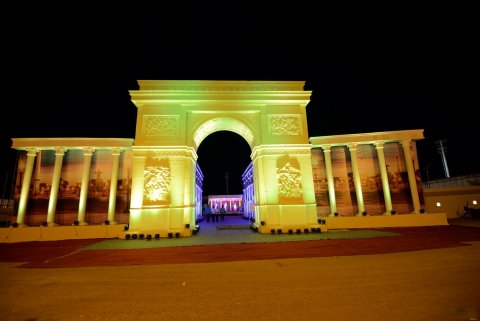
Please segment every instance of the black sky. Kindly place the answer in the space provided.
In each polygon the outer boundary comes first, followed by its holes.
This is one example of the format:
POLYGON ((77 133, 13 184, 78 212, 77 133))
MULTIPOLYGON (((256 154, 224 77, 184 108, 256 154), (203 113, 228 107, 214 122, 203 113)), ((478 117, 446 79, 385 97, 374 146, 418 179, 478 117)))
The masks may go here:
MULTIPOLYGON (((476 73, 477 65, 474 48, 473 23, 468 8, 375 7, 336 12, 292 4, 261 8, 256 4, 240 3, 209 6, 202 3, 192 7, 180 4, 176 7, 145 8, 141 11, 131 8, 121 14, 112 9, 104 12, 74 8, 56 8, 63 12, 54 14, 44 7, 40 11, 24 12, 4 26, 4 74, 0 163, 3 173, 13 170, 14 152, 10 150, 11 137, 134 137, 136 108, 130 101, 128 90, 137 88, 136 79, 261 80, 306 80, 306 89, 314 90, 307 111, 310 136, 411 129, 425 129, 426 139, 418 143, 423 178, 437 178, 443 177, 442 166, 434 144, 435 140, 446 139, 448 164, 452 176, 479 172, 480 157, 474 146, 478 138, 478 118, 472 113, 478 106, 476 73)), ((217 169, 217 185, 225 185, 224 171, 242 172, 233 165, 237 159, 233 151, 244 149, 243 140, 217 134, 206 138, 198 150, 218 150, 218 144, 223 141, 225 154, 207 153, 215 156, 212 161, 199 161, 206 175, 210 176, 217 169), (228 167, 222 168, 215 162, 219 159, 228 167)), ((231 193, 242 193, 232 187, 231 193)))

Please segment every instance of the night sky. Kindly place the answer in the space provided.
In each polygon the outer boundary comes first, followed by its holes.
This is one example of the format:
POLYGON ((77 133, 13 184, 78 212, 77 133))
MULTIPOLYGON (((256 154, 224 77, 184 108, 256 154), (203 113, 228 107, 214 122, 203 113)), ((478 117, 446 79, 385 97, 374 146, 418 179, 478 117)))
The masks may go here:
MULTIPOLYGON (((474 92, 478 91, 475 79, 473 24, 465 12, 452 9, 436 12, 429 8, 376 8, 375 14, 367 8, 336 14, 307 7, 277 6, 263 9, 246 4, 166 8, 138 11, 131 8, 124 15, 116 12, 92 14, 90 10, 66 10, 64 14, 42 14, 26 12, 5 27, 4 52, 4 77, 0 139, 2 192, 8 196, 10 183, 4 178, 13 173, 16 152, 10 149, 10 137, 116 137, 135 138, 136 107, 131 103, 128 90, 137 88, 137 79, 183 80, 306 80, 306 89, 314 91, 307 109, 309 135, 313 136, 411 129, 425 129, 425 139, 417 143, 423 180, 445 177, 440 157, 436 150, 435 140, 446 139, 448 164, 451 176, 479 172, 480 157, 476 143, 479 137, 478 118, 471 113, 480 106, 474 92)), ((229 172, 229 194, 242 194, 240 176, 249 162, 250 149, 244 140, 236 134, 220 132, 207 137, 198 149, 199 162, 205 175, 206 194, 222 194, 226 192, 225 172, 229 172)))

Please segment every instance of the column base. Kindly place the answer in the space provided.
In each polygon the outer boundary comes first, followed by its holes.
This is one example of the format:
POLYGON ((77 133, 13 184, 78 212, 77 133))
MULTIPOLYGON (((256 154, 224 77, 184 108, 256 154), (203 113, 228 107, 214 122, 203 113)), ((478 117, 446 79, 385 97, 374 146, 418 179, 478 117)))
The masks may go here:
POLYGON ((119 223, 115 222, 111 222, 111 220, 108 224, 104 223, 102 224, 105 225, 115 225, 119 223))
MULTIPOLYGON (((78 225, 81 226, 85 226, 90 224, 86 222, 85 222, 79 222, 78 225)), ((75 225, 74 223, 73 225, 75 225)))
POLYGON ((15 223, 18 225, 14 226, 10 226, 13 227, 17 227, 21 228, 24 227, 28 227, 28 225, 23 223, 19 224, 20 223, 15 223))
POLYGON ((47 227, 52 227, 59 226, 59 224, 53 223, 49 223, 48 222, 47 227))
POLYGON ((385 212, 381 215, 387 216, 391 216, 392 215, 391 211, 387 211, 385 212))

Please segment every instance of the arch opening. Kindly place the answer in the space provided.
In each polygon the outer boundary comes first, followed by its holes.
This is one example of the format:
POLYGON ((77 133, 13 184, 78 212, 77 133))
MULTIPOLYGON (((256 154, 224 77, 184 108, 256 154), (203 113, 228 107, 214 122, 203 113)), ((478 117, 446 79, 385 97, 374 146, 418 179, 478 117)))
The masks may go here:
POLYGON ((245 139, 252 150, 255 145, 255 138, 253 133, 251 129, 246 125, 242 122, 236 119, 232 118, 215 118, 207 121, 201 124, 193 134, 194 147, 196 151, 201 143, 206 137, 215 132, 222 131, 230 131, 235 133, 239 135, 245 139))
POLYGON ((218 131, 209 135, 200 145, 197 151, 198 159, 197 161, 204 175, 203 186, 204 195, 213 194, 220 194, 224 195, 235 194, 242 194, 243 190, 242 179, 242 175, 251 162, 250 154, 251 150, 244 138, 236 133, 229 131, 218 131))
MULTIPOLYGON (((249 213, 245 211, 245 188, 243 179, 246 171, 251 165, 251 150, 249 145, 245 139, 238 134, 231 131, 216 131, 205 138, 200 145, 197 151, 198 158, 197 163, 202 173, 203 184, 202 185, 202 207, 203 211, 197 214, 202 231, 208 233, 217 233, 217 229, 229 234, 227 230, 231 227, 238 229, 249 228, 250 222, 245 215, 249 213)), ((248 199, 253 199, 253 185, 251 189, 248 199)))

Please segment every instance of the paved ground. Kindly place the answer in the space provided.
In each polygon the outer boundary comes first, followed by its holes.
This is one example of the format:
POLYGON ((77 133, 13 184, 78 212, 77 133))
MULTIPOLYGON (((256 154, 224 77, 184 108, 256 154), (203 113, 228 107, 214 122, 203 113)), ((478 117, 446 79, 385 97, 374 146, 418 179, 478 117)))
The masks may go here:
POLYGON ((480 292, 480 229, 477 222, 459 220, 446 227, 395 229, 401 235, 363 239, 325 240, 206 245, 130 250, 83 250, 84 246, 100 241, 51 242, 40 244, 2 244, 0 270, 0 320, 269 320, 467 320, 479 320, 480 292))

